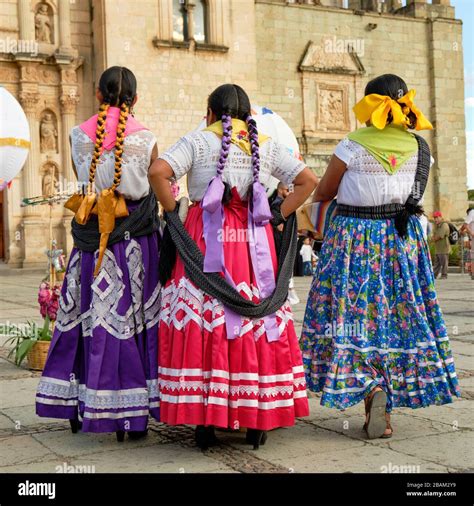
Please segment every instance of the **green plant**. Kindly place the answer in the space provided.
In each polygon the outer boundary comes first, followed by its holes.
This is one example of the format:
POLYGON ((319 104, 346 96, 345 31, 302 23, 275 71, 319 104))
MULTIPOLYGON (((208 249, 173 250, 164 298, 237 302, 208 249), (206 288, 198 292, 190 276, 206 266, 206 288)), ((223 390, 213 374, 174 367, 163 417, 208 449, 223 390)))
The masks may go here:
POLYGON ((460 249, 459 244, 456 244, 451 246, 451 250, 449 254, 449 265, 453 266, 459 266, 460 264, 460 249))
POLYGON ((52 336, 50 328, 50 320, 48 316, 45 316, 43 327, 39 327, 36 323, 28 321, 26 324, 14 326, 9 332, 10 336, 5 343, 7 345, 14 344, 8 355, 10 359, 14 354, 14 361, 17 366, 20 366, 23 361, 35 344, 39 341, 51 341, 52 336))

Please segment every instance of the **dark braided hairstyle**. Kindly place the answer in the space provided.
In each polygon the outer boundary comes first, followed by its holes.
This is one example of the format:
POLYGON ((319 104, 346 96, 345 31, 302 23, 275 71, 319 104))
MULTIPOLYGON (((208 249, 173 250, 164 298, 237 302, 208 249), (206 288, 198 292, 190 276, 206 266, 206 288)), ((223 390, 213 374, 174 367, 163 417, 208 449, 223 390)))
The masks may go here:
MULTIPOLYGON (((223 128, 223 133, 221 150, 217 166, 217 174, 221 175, 224 169, 230 149, 232 130, 232 117, 246 122, 249 130, 249 140, 251 144, 252 155, 253 177, 255 182, 258 178, 260 163, 257 126, 251 115, 251 105, 250 100, 246 92, 240 86, 233 84, 224 84, 215 89, 208 98, 208 106, 216 116, 218 120, 222 120, 223 128)), ((225 182, 224 203, 230 200, 230 186, 225 182)))
POLYGON ((120 117, 117 127, 117 131, 115 147, 115 169, 113 183, 111 188, 114 190, 119 186, 121 179, 121 173, 124 137, 127 119, 130 111, 130 108, 136 96, 137 83, 134 74, 128 69, 124 67, 114 66, 103 72, 100 78, 98 87, 103 97, 103 101, 99 109, 97 124, 95 145, 89 173, 89 183, 93 184, 98 161, 102 150, 103 141, 105 136, 105 124, 107 112, 110 107, 120 107, 120 117))
POLYGON ((246 119, 247 124, 249 133, 249 139, 251 146, 251 151, 253 171, 253 180, 254 182, 258 181, 260 166, 259 144, 258 137, 258 132, 256 122, 249 113, 246 119))
POLYGON ((95 179, 95 174, 102 149, 103 142, 105 137, 105 129, 106 115, 110 104, 102 103, 99 108, 98 119, 97 117, 96 138, 92 158, 89 171, 89 182, 90 188, 93 184, 95 179))

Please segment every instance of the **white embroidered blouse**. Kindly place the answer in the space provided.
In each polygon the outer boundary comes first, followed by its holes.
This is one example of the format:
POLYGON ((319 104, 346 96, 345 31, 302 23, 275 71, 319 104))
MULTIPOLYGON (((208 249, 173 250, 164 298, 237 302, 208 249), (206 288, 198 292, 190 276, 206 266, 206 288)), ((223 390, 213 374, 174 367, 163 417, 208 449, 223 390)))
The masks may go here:
MULTIPOLYGON (((414 181, 417 166, 418 154, 416 153, 401 166, 395 174, 390 175, 378 161, 361 145, 345 137, 336 147, 334 154, 347 165, 347 169, 343 176, 338 189, 337 203, 356 206, 375 206, 392 203, 405 203, 411 191, 414 181)), ((431 156, 431 164, 435 161, 431 156)))
MULTIPOLYGON (((148 170, 150 165, 153 148, 157 142, 153 133, 147 130, 141 130, 125 137, 122 159, 122 169, 121 182, 117 189, 126 199, 138 200, 148 195, 150 187, 148 179, 148 170)), ((77 126, 72 129, 71 134, 72 157, 77 171, 78 181, 86 183, 89 178, 89 170, 95 143, 77 126)), ((95 187, 98 192, 111 186, 113 182, 114 170, 114 148, 109 151, 104 151, 100 157, 95 176, 95 187)))
MULTIPOLYGON (((164 160, 171 166, 177 180, 188 173, 187 183, 190 201, 200 201, 203 197, 209 183, 216 173, 221 147, 221 138, 211 131, 197 131, 188 134, 183 137, 159 157, 164 160)), ((291 184, 295 178, 305 167, 305 163, 292 156, 284 145, 270 139, 260 146, 260 181, 264 186, 268 186, 269 178, 273 176, 286 184, 291 184)), ((223 173, 223 181, 236 188, 241 198, 246 199, 248 190, 252 183, 253 174, 251 156, 232 143, 223 173)))

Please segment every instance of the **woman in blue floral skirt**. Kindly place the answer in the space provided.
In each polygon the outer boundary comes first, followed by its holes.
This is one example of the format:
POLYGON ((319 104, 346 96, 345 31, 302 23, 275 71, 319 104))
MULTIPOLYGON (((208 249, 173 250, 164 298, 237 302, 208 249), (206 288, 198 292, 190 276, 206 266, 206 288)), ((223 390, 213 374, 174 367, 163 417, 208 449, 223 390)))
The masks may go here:
POLYGON ((445 323, 438 303, 429 251, 418 216, 422 211, 420 204, 432 162, 427 143, 408 129, 432 129, 431 124, 413 103, 414 93, 399 76, 387 74, 368 82, 364 98, 353 108, 357 118, 368 126, 351 133, 338 144, 326 172, 315 192, 314 201, 325 201, 337 197, 337 211, 325 237, 307 305, 301 342, 307 383, 311 391, 322 392, 321 405, 343 410, 364 400, 366 409, 365 430, 369 438, 391 437, 390 413, 393 407, 417 408, 448 403, 460 393, 445 323))

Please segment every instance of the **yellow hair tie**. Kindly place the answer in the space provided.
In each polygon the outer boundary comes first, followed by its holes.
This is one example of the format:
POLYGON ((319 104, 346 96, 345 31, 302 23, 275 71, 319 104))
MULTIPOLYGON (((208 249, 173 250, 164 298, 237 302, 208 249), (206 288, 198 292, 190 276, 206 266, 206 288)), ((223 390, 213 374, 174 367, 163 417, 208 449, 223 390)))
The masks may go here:
POLYGON ((367 95, 354 106, 353 110, 358 120, 362 123, 370 121, 372 125, 379 129, 383 129, 387 124, 388 114, 392 113, 392 124, 402 126, 406 128, 411 124, 408 115, 412 111, 416 117, 415 129, 420 130, 433 128, 429 121, 418 108, 414 105, 413 100, 417 91, 412 89, 399 99, 395 100, 386 95, 372 94, 367 95))

